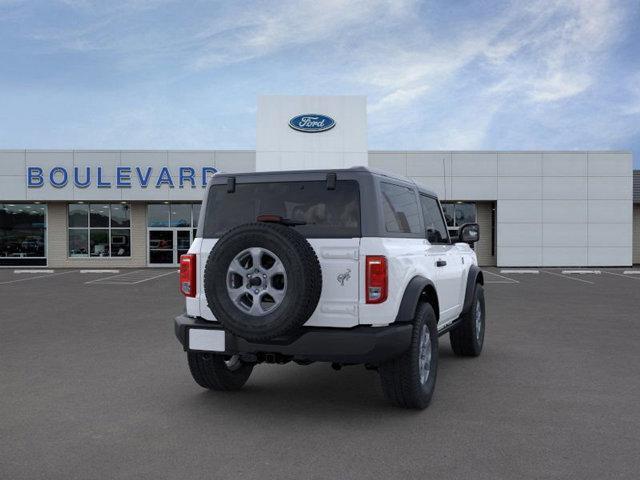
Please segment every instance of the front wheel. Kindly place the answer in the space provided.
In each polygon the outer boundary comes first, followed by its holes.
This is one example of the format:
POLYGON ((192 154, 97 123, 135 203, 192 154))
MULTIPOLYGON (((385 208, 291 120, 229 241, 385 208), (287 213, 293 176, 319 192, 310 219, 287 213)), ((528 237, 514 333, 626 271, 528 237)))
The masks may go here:
POLYGON ((461 324, 454 329, 449 334, 451 347, 455 354, 459 356, 479 356, 483 348, 485 329, 485 316, 486 318, 484 293, 482 284, 477 283, 475 287, 474 295, 471 307, 463 316, 461 324))
POLYGON ((427 303, 422 303, 418 306, 414 322, 411 343, 409 349, 402 356, 381 365, 379 369, 383 390, 387 398, 397 406, 405 408, 423 409, 429 406, 435 387, 438 359, 438 345, 437 322, 433 307, 427 303))
POLYGON ((193 378, 201 387, 218 391, 223 391, 238 390, 246 383, 252 371, 254 365, 250 363, 245 363, 236 355, 230 357, 217 354, 213 354, 197 352, 188 352, 188 362, 191 374, 193 378))

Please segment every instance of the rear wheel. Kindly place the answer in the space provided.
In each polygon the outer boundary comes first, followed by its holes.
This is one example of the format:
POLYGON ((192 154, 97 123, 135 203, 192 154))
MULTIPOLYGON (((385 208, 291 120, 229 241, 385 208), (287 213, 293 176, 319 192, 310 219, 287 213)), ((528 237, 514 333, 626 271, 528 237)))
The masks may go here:
POLYGON ((464 314, 461 324, 449 333, 451 347, 455 354, 459 356, 479 356, 483 347, 485 328, 485 303, 483 287, 479 282, 475 288, 474 296, 471 307, 468 312, 464 314))
POLYGON ((423 409, 429 406, 435 387, 438 359, 438 345, 437 322, 433 307, 427 303, 422 303, 418 306, 414 322, 411 343, 409 349, 402 356, 381 365, 379 369, 383 390, 387 398, 396 405, 405 408, 423 409))
POLYGON ((188 364, 193 378, 201 387, 213 390, 221 391, 238 390, 246 383, 252 371, 254 365, 251 363, 245 363, 236 355, 230 357, 217 354, 213 354, 198 352, 188 352, 188 364))

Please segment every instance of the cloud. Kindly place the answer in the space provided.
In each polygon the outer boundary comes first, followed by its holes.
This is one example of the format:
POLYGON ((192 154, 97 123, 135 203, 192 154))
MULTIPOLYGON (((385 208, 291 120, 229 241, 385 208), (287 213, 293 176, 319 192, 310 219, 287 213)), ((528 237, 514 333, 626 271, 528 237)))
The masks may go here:
POLYGON ((378 114, 376 122, 383 132, 392 130, 393 119, 400 117, 413 119, 413 125, 402 124, 404 130, 431 128, 422 138, 433 138, 434 128, 438 133, 437 138, 450 139, 450 147, 481 148, 488 144, 493 117, 504 111, 519 109, 536 110, 566 102, 601 86, 600 78, 612 47, 624 31, 625 4, 603 0, 592 2, 577 1, 538 1, 512 4, 498 15, 487 19, 465 18, 458 23, 448 25, 447 31, 461 32, 454 35, 435 37, 427 26, 408 25, 406 30, 411 32, 411 43, 405 35, 386 40, 378 56, 372 56, 350 75, 350 80, 360 84, 370 93, 370 111, 378 114), (447 119, 434 126, 412 110, 428 110, 427 115, 441 117, 431 109, 447 106, 447 119), (467 116, 472 105, 476 105, 477 121, 469 124, 467 116), (465 95, 464 89, 474 93, 465 95))
POLYGON ((94 0, 60 0, 58 4, 65 8, 60 17, 67 18, 76 14, 79 21, 70 28, 63 24, 48 24, 29 35, 49 50, 89 51, 107 51, 116 54, 130 66, 134 57, 145 64, 147 56, 157 58, 179 58, 183 64, 199 71, 255 60, 283 51, 316 44, 332 50, 347 38, 356 40, 365 31, 378 25, 406 18, 414 12, 417 0, 325 0, 321 2, 288 0, 271 1, 211 3, 202 5, 197 9, 187 10, 181 3, 168 0, 145 0, 105 2, 94 0), (150 11, 167 16, 171 28, 145 17, 150 11), (180 23, 176 28, 170 17, 172 12, 180 23))
POLYGON ((326 0, 322 2, 285 1, 259 3, 259 8, 235 11, 227 18, 217 18, 201 29, 196 36, 202 41, 191 64, 197 69, 215 68, 234 63, 239 63, 270 55, 282 50, 291 50, 297 47, 320 44, 332 49, 347 37, 353 37, 384 19, 391 21, 406 17, 411 10, 413 1, 351 0, 326 0))
POLYGON ((532 90, 529 95, 530 99, 535 102, 552 102, 574 96, 586 90, 592 83, 590 76, 585 73, 574 74, 560 71, 556 71, 550 76, 536 81, 532 86, 532 90))
POLYGON ((410 86, 415 88, 454 77, 459 71, 473 62, 482 62, 489 76, 487 89, 501 85, 500 91, 528 92, 532 101, 554 101, 579 94, 591 86, 591 74, 595 58, 615 37, 622 12, 607 1, 588 2, 538 2, 516 4, 497 18, 477 23, 472 20, 460 25, 460 30, 467 33, 436 41, 429 41, 427 32, 415 32, 426 39, 413 53, 407 52, 406 43, 402 42, 388 47, 380 62, 365 66, 357 75, 365 83, 388 89, 406 90, 410 86))
MULTIPOLYGON (((37 2, 18 2, 0 12, 20 11, 20 26, 3 23, 3 40, 9 31, 23 39, 21 59, 33 54, 34 64, 44 58, 78 59, 80 67, 48 70, 46 89, 58 75, 64 79, 57 82, 77 97, 75 78, 84 78, 86 65, 99 64, 106 84, 120 98, 135 99, 135 106, 116 106, 99 114, 114 121, 107 138, 135 136, 142 146, 173 137, 178 144, 210 145, 213 139, 238 146, 248 138, 245 132, 257 94, 271 93, 340 94, 367 94, 368 100, 370 143, 371 148, 584 148, 585 144, 607 147, 640 136, 640 77, 632 61, 614 58, 621 42, 626 42, 625 49, 638 51, 629 39, 637 22, 638 5, 630 0, 552 0, 431 3, 409 0, 395 1, 367 0, 204 2, 185 9, 182 3, 166 0, 138 0, 131 2, 84 0, 63 0, 36 9, 37 2), (212 111, 229 130, 208 129, 212 111), (131 133, 130 124, 143 123, 147 126, 131 133)), ((92 97, 90 80, 79 85, 92 97)))
POLYGON ((390 93, 384 96, 378 101, 369 107, 368 106, 368 111, 373 113, 390 108, 399 108, 407 105, 424 95, 429 88, 428 84, 411 88, 403 88, 397 89, 390 93))

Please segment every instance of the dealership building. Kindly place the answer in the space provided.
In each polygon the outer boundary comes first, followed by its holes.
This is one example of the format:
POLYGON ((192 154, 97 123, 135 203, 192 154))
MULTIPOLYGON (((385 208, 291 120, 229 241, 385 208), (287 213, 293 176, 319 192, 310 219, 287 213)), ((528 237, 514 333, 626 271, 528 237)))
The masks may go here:
POLYGON ((372 151, 367 148, 367 120, 365 96, 265 96, 258 99, 256 150, 0 150, 0 267, 46 266, 58 268, 175 267, 181 254, 187 251, 197 229, 201 201, 208 179, 218 171, 230 173, 273 170, 343 168, 362 165, 408 177, 439 195, 451 235, 464 223, 479 222, 482 238, 475 248, 482 266, 629 266, 640 261, 640 171, 633 172, 632 153, 615 151, 372 151))

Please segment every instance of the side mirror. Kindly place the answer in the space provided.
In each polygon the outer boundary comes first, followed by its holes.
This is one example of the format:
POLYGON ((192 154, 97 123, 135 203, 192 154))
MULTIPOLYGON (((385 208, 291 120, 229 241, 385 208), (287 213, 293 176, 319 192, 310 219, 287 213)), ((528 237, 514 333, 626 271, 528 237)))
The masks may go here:
POLYGON ((464 224, 459 230, 458 241, 470 244, 474 244, 479 240, 480 236, 479 225, 476 223, 469 224, 464 224))

